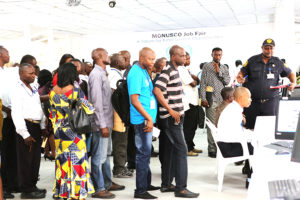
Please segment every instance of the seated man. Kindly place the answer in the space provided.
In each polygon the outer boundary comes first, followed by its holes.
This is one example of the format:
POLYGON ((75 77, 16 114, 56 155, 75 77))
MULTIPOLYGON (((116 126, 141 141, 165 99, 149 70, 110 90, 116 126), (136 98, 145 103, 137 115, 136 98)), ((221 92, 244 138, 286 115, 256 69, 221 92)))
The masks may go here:
MULTIPOLYGON (((220 116, 218 123, 218 136, 220 141, 223 141, 218 143, 218 145, 222 154, 225 158, 230 157, 243 156, 243 150, 240 142, 246 141, 250 140, 252 135, 252 131, 246 129, 242 126, 243 116, 242 112, 245 107, 249 107, 251 103, 251 93, 247 88, 243 87, 235 88, 234 95, 233 93, 234 98, 233 102, 228 105, 223 111, 220 116)), ((248 148, 251 155, 253 154, 253 146, 248 142, 248 148)), ((251 175, 251 171, 249 169, 248 177, 252 176, 251 175)), ((245 165, 249 164, 247 161, 245 165)))

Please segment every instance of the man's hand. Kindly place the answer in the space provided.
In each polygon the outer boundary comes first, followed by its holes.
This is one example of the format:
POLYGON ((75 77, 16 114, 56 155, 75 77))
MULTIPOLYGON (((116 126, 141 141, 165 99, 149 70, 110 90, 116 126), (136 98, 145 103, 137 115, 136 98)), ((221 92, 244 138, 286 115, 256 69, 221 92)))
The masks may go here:
POLYGON ((170 114, 174 119, 176 123, 180 123, 180 113, 175 111, 172 109, 169 111, 170 114))
POLYGON ((25 144, 25 145, 30 146, 32 146, 32 143, 37 141, 31 136, 28 137, 24 140, 25 144))
POLYGON ((143 130, 145 131, 143 132, 151 132, 153 128, 153 121, 152 120, 148 121, 147 119, 147 122, 143 130))
POLYGON ((203 107, 207 107, 208 109, 209 105, 207 100, 205 100, 201 102, 201 104, 203 107))
POLYGON ((236 78, 237 82, 241 84, 243 84, 245 82, 245 78, 244 78, 243 74, 239 73, 237 77, 236 78))
POLYGON ((296 84, 294 83, 290 83, 288 87, 289 92, 290 91, 293 91, 294 89, 296 84))
POLYGON ((105 138, 109 137, 109 130, 106 126, 106 128, 102 128, 101 131, 102 136, 105 138))
POLYGON ((213 62, 214 69, 218 75, 219 72, 219 63, 213 62))

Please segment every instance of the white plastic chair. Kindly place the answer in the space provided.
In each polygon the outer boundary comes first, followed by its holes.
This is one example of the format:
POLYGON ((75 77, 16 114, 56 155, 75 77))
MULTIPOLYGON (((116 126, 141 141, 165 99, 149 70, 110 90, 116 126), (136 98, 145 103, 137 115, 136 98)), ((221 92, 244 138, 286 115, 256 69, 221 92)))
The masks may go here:
POLYGON ((224 175, 226 166, 229 164, 232 164, 236 162, 248 159, 250 160, 249 150, 248 149, 247 142, 240 142, 242 146, 243 150, 243 156, 241 156, 226 158, 223 157, 218 145, 217 142, 223 142, 219 140, 218 141, 217 127, 207 118, 205 118, 206 125, 210 128, 213 138, 217 148, 217 155, 216 159, 217 163, 217 168, 218 188, 218 192, 221 192, 222 190, 224 175))

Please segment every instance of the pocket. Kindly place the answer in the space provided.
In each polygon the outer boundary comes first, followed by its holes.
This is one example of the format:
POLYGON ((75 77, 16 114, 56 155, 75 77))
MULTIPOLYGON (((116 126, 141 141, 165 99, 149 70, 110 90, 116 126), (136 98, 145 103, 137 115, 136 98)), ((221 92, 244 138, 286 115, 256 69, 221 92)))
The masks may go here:
POLYGON ((259 69, 253 69, 252 71, 251 69, 249 76, 250 74, 249 79, 251 78, 252 79, 259 79, 261 75, 261 70, 259 69))

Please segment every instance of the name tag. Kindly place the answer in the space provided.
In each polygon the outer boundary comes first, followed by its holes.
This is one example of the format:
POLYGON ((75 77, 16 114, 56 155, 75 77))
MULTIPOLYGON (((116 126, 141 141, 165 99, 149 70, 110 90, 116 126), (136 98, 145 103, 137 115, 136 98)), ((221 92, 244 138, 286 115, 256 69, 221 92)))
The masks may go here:
POLYGON ((155 109, 156 105, 155 100, 152 99, 150 102, 150 109, 155 109))
POLYGON ((270 73, 268 74, 267 75, 267 79, 274 79, 274 74, 270 73))

